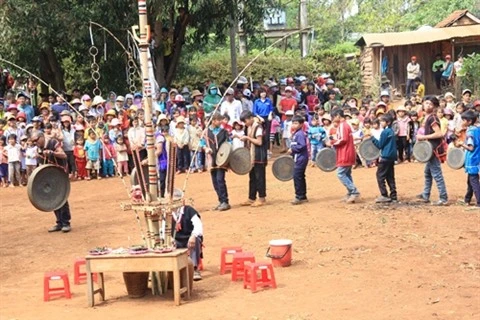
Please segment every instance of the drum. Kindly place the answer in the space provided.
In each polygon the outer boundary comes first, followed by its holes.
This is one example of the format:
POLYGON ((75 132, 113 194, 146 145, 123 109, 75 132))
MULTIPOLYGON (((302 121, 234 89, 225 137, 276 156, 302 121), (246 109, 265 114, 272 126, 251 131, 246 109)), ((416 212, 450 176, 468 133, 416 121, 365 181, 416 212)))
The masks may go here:
POLYGON ((288 181, 293 179, 294 163, 293 157, 289 155, 285 155, 278 158, 273 162, 272 167, 272 172, 275 177, 276 178, 281 181, 288 181))
POLYGON ((456 170, 461 168, 464 167, 465 159, 465 151, 461 148, 452 148, 448 150, 447 155, 447 163, 449 167, 456 170))
POLYGON ((226 167, 228 164, 232 149, 231 144, 227 142, 223 142, 220 146, 217 152, 216 159, 216 163, 217 167, 226 167))
POLYGON ((59 209, 67 202, 70 191, 70 181, 68 175, 63 168, 52 164, 48 164, 40 166, 34 170, 28 180, 27 190, 29 199, 33 206, 40 211, 50 212, 59 209))
POLYGON ((336 151, 332 148, 327 147, 320 150, 317 155, 315 162, 318 167, 323 171, 328 172, 334 171, 336 168, 336 151))
POLYGON ((372 139, 370 138, 371 139, 367 139, 363 140, 359 146, 359 150, 360 156, 364 158, 367 161, 372 161, 377 159, 380 158, 380 149, 375 146, 372 139))
POLYGON ((229 167, 235 174, 240 175, 245 175, 250 172, 252 168, 252 164, 250 150, 246 148, 238 148, 233 151, 230 156, 229 163, 229 167))
POLYGON ((413 149, 413 154, 416 160, 420 162, 424 163, 428 162, 431 158, 433 154, 433 148, 430 142, 425 140, 423 141, 417 141, 414 146, 413 149))

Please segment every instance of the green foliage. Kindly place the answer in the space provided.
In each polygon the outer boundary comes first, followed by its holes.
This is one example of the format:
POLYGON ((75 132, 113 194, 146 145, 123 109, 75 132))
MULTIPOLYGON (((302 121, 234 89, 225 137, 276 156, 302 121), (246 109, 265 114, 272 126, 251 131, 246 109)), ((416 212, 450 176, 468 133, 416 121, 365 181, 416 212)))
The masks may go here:
POLYGON ((480 98, 480 54, 476 53, 473 53, 464 58, 462 69, 462 73, 465 73, 464 85, 469 88, 473 91, 473 95, 480 98))
MULTIPOLYGON (((359 70, 359 66, 355 58, 349 62, 341 51, 346 49, 341 45, 337 51, 333 50, 318 51, 315 55, 305 59, 301 59, 298 52, 288 51, 285 54, 282 50, 276 49, 270 51, 265 55, 261 55, 242 75, 262 83, 267 79, 272 77, 278 80, 279 78, 291 76, 302 75, 312 78, 323 72, 330 73, 337 81, 339 86, 345 95, 357 95, 361 92, 360 87, 361 82, 359 70)), ((195 56, 188 65, 183 65, 177 79, 174 84, 176 87, 187 86, 192 88, 202 85, 205 80, 209 79, 217 83, 225 83, 230 84, 232 77, 230 69, 230 58, 228 50, 222 50, 208 54, 195 56)), ((259 51, 254 50, 250 56, 238 58, 238 69, 241 70, 248 64, 259 51)))

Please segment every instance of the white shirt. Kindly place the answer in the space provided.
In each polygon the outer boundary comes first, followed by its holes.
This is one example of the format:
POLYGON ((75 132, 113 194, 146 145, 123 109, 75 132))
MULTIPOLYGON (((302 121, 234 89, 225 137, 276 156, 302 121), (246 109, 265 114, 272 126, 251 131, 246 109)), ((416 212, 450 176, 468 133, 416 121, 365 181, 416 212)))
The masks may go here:
POLYGON ((20 161, 21 155, 21 146, 18 144, 17 144, 13 146, 9 144, 5 147, 7 151, 8 161, 10 163, 20 161))
POLYGON ((230 117, 229 124, 230 125, 232 125, 234 121, 239 121, 242 110, 242 103, 238 100, 234 99, 231 103, 227 100, 223 101, 220 108, 220 111, 222 115, 226 114, 230 117))
POLYGON ((36 166, 37 164, 37 147, 35 146, 31 147, 27 147, 25 153, 26 158, 25 159, 25 165, 31 165, 36 166))
POLYGON ((414 79, 419 76, 420 70, 420 66, 418 63, 414 64, 413 65, 410 61, 407 66, 407 79, 414 79))
POLYGON ((129 141, 132 146, 135 145, 138 147, 144 147, 146 135, 145 130, 145 128, 138 126, 136 127, 131 127, 128 132, 128 137, 129 141))
POLYGON ((285 120, 284 123, 283 131, 282 135, 283 139, 290 139, 291 137, 291 129, 292 121, 290 120, 285 120))
POLYGON ((243 137, 245 134, 244 130, 233 130, 232 135, 237 136, 232 139, 232 150, 245 147, 244 146, 244 142, 240 140, 240 137, 243 137))

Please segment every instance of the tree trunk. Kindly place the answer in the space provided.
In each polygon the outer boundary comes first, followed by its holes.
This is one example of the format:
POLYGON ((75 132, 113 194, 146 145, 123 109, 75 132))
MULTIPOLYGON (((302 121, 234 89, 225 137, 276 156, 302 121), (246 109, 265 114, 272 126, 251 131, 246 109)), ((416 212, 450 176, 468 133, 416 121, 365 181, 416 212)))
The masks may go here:
POLYGON ((230 42, 230 49, 231 63, 231 67, 232 79, 236 78, 238 73, 237 64, 236 42, 236 20, 234 16, 232 14, 230 23, 231 22, 229 34, 230 42))
POLYGON ((174 50, 167 75, 166 76, 166 85, 170 86, 176 74, 181 55, 182 50, 184 42, 186 31, 188 25, 190 20, 189 14, 186 14, 181 24, 181 29, 174 45, 174 50))
MULTIPOLYGON (((52 76, 47 60, 45 52, 43 50, 39 52, 39 64, 40 78, 44 80, 46 82, 50 84, 52 83, 52 76)), ((49 87, 42 83, 41 84, 41 93, 44 94, 48 94, 49 92, 49 87)))
POLYGON ((165 71, 164 57, 163 50, 156 50, 163 47, 163 40, 162 29, 163 25, 161 21, 155 21, 154 28, 156 36, 155 41, 157 48, 154 48, 154 54, 153 59, 155 59, 155 77, 158 84, 160 88, 166 86, 165 71))
POLYGON ((49 69, 52 75, 51 84, 55 90, 60 91, 65 91, 64 73, 60 64, 57 58, 54 50, 52 46, 48 46, 47 48, 43 50, 48 63, 49 69))

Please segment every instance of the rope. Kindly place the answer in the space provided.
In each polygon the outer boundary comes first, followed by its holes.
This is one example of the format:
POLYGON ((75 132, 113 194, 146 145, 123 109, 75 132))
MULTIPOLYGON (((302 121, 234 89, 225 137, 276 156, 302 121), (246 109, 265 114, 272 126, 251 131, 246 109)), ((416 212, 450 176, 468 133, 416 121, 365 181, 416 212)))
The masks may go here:
MULTIPOLYGON (((4 62, 28 74, 33 77, 46 86, 50 88, 51 91, 60 96, 60 93, 55 90, 46 82, 42 79, 31 72, 25 69, 10 61, 5 59, 0 56, 0 61, 4 62)), ((123 176, 120 174, 118 166, 114 160, 113 162, 115 167, 118 174, 125 188, 128 197, 130 197, 129 187, 127 185, 123 176)), ((100 138, 100 141, 105 150, 112 156, 109 150, 105 148, 105 145, 103 141, 99 136, 97 132, 92 127, 90 123, 86 122, 88 129, 92 129, 97 137, 100 138)), ((138 214, 136 210, 134 210, 138 221, 142 239, 146 242, 143 229, 140 223, 140 218, 139 220, 138 214)), ((75 109, 68 101, 64 101, 69 107, 69 108, 79 115, 83 116, 80 112, 75 109)))

